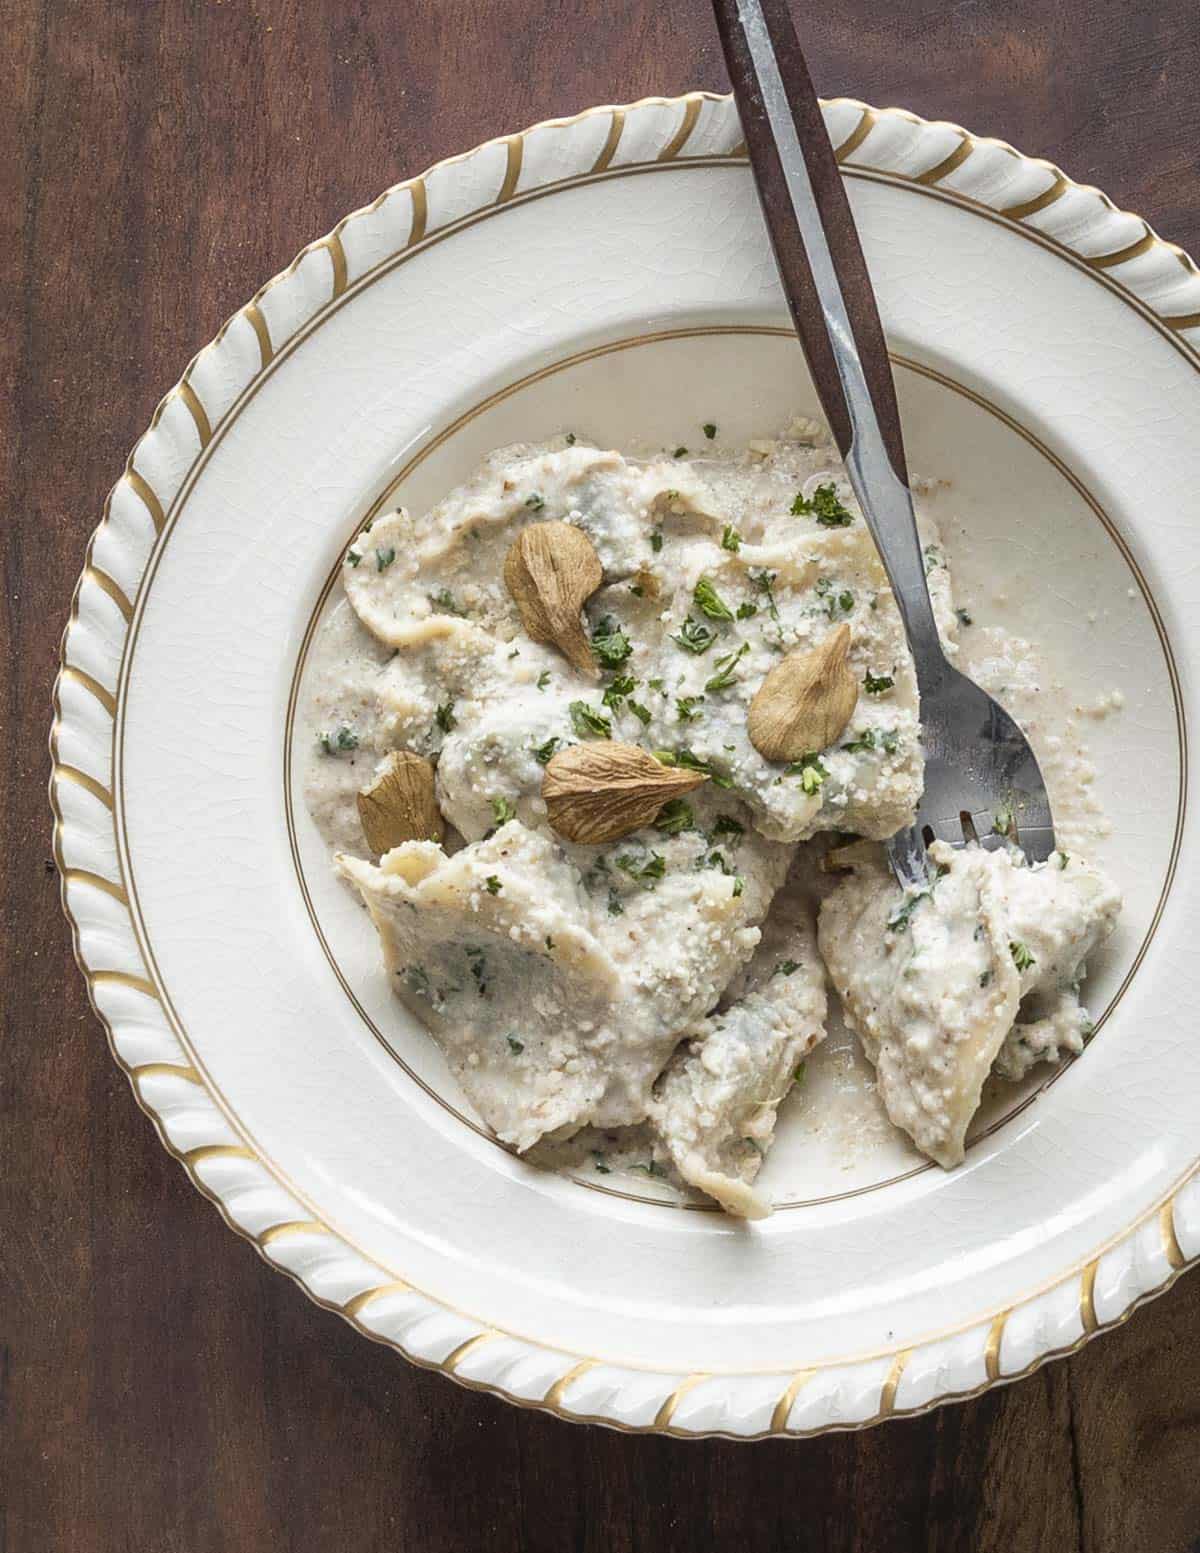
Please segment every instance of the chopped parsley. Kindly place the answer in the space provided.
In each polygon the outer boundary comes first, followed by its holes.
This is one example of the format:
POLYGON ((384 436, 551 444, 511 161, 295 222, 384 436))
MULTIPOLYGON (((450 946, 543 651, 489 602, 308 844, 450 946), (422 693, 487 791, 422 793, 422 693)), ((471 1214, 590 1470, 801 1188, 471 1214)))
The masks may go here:
POLYGON ((702 429, 705 436, 710 441, 716 438, 717 432, 717 427, 715 423, 709 422, 703 424, 702 429))
POLYGON ((925 573, 928 577, 932 571, 945 564, 935 545, 929 545, 924 548, 923 553, 925 564, 925 573))
POLYGON ((630 854, 617 858, 616 863, 618 867, 645 888, 653 889, 657 881, 665 876, 665 859, 659 854, 651 852, 647 860, 630 854))
POLYGON ((666 695, 664 679, 655 677, 647 680, 647 684, 649 688, 655 690, 664 695, 666 695))
POLYGON ((531 510, 536 511, 540 511, 545 505, 544 499, 540 493, 535 492, 530 494, 525 500, 525 506, 531 510))
POLYGON ((396 555, 394 547, 377 548, 375 554, 378 572, 382 573, 394 562, 396 555))
POLYGON ((621 625, 610 617, 605 616, 592 634, 591 643, 593 652, 602 666, 609 669, 614 669, 627 660, 632 653, 632 646, 621 625))
POLYGON ((602 703, 615 711, 619 711, 624 701, 636 688, 637 680, 627 675, 617 675, 605 690, 602 697, 602 703))
POLYGON ((676 459, 682 458, 687 456, 689 451, 686 446, 680 445, 675 448, 673 455, 676 459))
POLYGON ((969 627, 973 625, 973 616, 964 608, 958 608, 954 611, 960 624, 964 627, 969 627))
POLYGON ((533 747, 532 752, 536 761, 543 766, 548 765, 561 741, 558 737, 551 737, 541 745, 533 747))
POLYGON ((853 753, 882 749, 886 754, 895 754, 899 741, 897 730, 879 730, 868 728, 863 731, 859 737, 841 746, 841 751, 853 753))
POLYGON ((536 684, 538 690, 543 691, 548 687, 551 677, 551 672, 548 670, 543 670, 539 675, 536 684))
POLYGON ((698 757, 689 749, 683 748, 676 751, 662 750, 654 750, 654 755, 662 764, 672 767, 681 767, 701 773, 709 777, 715 786, 728 790, 734 785, 731 778, 715 771, 710 763, 698 757))
POLYGON ((1024 972, 1037 962, 1030 952, 1025 944, 1019 941, 1010 941, 1009 946, 1011 955, 1018 972, 1024 972))
POLYGON ((498 876, 492 875, 487 877, 485 884, 488 893, 494 896, 499 894, 502 889, 502 883, 498 876))
POLYGON ((987 987, 990 983, 992 979, 992 971, 989 969, 981 973, 978 979, 979 987, 982 989, 987 987))
POLYGON ((612 1173, 610 1167, 604 1163, 602 1157, 597 1157, 594 1162, 594 1168, 598 1173, 607 1174, 612 1173))
POLYGON ((673 835, 694 828, 694 815, 691 806, 682 798, 676 798, 666 802, 654 823, 655 828, 663 833, 673 835))
POLYGON ((741 838, 744 834, 744 826, 736 819, 729 815, 722 814, 717 817, 710 834, 711 839, 715 840, 726 837, 734 837, 741 838))
POLYGON ((360 563, 362 558, 361 554, 352 549, 347 552, 346 560, 349 565, 356 568, 360 563))
POLYGON ((806 795, 812 796, 816 794, 828 776, 827 768, 815 753, 803 757, 798 761, 790 763, 785 769, 784 774, 789 776, 800 775, 802 789, 806 795))
POLYGON ((444 733, 448 733, 454 729, 457 724, 457 720, 454 711, 454 701, 450 700, 444 703, 438 704, 435 710, 435 719, 438 729, 444 733))
POLYGON ((758 613, 758 606, 748 601, 739 604, 736 614, 738 620, 753 618, 758 613))
POLYGON ((716 691, 726 688, 736 680, 735 668, 738 662, 749 650, 749 643, 743 643, 739 650, 716 660, 716 673, 706 682, 705 689, 709 691, 716 691))
POLYGON ((497 826, 503 825, 516 817, 516 808, 507 797, 499 796, 491 798, 490 802, 494 818, 497 826))
POLYGON ((651 548, 654 553, 658 553, 662 551, 664 540, 661 529, 657 528, 650 533, 650 542, 651 548))
POLYGON ((696 605, 708 618, 718 620, 734 620, 734 614, 720 597, 711 579, 703 575, 698 581, 694 589, 693 598, 696 605))
POLYGON ((644 726, 648 726, 651 720, 651 714, 648 708, 636 701, 629 699, 627 703, 627 709, 641 721, 644 726))
POLYGON ((352 751, 358 747, 359 741, 358 737, 348 726, 343 726, 333 734, 326 733, 321 736, 320 743, 324 753, 330 756, 352 751))
POLYGON ((1065 870, 1069 861, 1069 854, 1060 850, 1058 853, 1060 871, 1065 870))
POLYGON ((930 889, 923 889, 905 897, 888 916, 886 924, 887 930, 894 933, 906 932, 913 914, 920 902, 930 897, 931 893, 930 889))
POLYGON ((1015 829, 1015 818, 1011 801, 1006 801, 993 813, 993 833, 1007 837, 1012 835, 1015 829))
POLYGON ((576 434, 572 432, 568 432, 565 436, 565 441, 567 446, 574 446, 576 442, 576 434))
POLYGON ((741 549, 742 537, 736 528, 730 524, 725 524, 723 530, 721 541, 721 547, 725 550, 736 554, 741 549))
POLYGON ((797 1067, 794 1072, 793 1079, 793 1085, 797 1087, 802 1087, 806 1080, 806 1064, 802 1061, 797 1067))
POLYGON ((410 991, 430 1001, 433 1001, 433 991, 428 974, 420 964, 409 967, 405 972, 403 978, 410 991))
POLYGON ((744 886, 744 879, 740 876, 734 876, 734 881, 731 893, 733 898, 739 897, 743 894, 744 886))
POLYGON ((611 720, 589 706, 581 700, 570 702, 569 711, 574 729, 581 738, 597 738, 610 739, 612 731, 611 720))
POLYGON ((668 1179, 668 1172, 652 1158, 646 1164, 634 1163, 629 1168, 636 1171, 641 1171, 652 1177, 660 1179, 668 1179))
POLYGON ((523 1052, 524 1048, 524 1043, 511 1034, 508 1034, 506 1038, 510 1051, 515 1055, 523 1052))
POLYGON ((485 952, 481 947, 467 946, 465 950, 468 960, 469 970, 476 984, 478 995, 483 998, 486 994, 488 984, 485 952))
POLYGON ((772 978, 779 975, 789 976, 799 969, 799 962, 791 959, 786 959, 777 963, 771 974, 772 978))
POLYGON ((429 595, 429 602, 442 612, 458 616, 464 616, 465 612, 457 603, 449 589, 444 587, 436 593, 429 595))
POLYGON ((748 574, 750 582, 757 590, 765 595, 769 612, 773 620, 779 621, 779 614, 773 592, 773 585, 777 574, 765 570, 748 574))
POLYGON ((868 671, 864 680, 864 688, 869 695, 881 695, 892 689, 895 682, 893 675, 883 675, 877 676, 868 671))
POLYGON ((713 645, 717 638, 715 632, 701 621, 697 621, 690 614, 672 639, 683 649, 697 655, 704 653, 713 645))
POLYGON ((719 869, 724 876, 734 876, 734 871, 728 861, 720 850, 712 850, 704 861, 706 866, 719 869))
POLYGON ((624 908, 619 895, 615 887, 610 887, 608 892, 607 909, 608 913, 613 916, 618 916, 624 914, 624 908))
POLYGON ((702 702, 705 697, 696 695, 675 698, 675 702, 678 721, 689 721, 698 720, 702 714, 697 708, 697 703, 702 702))
POLYGON ((810 498, 805 498, 802 493, 797 493, 791 508, 791 514, 813 516, 819 525, 825 527, 845 527, 853 523, 853 515, 846 509, 837 496, 836 487, 831 481, 817 486, 810 498))

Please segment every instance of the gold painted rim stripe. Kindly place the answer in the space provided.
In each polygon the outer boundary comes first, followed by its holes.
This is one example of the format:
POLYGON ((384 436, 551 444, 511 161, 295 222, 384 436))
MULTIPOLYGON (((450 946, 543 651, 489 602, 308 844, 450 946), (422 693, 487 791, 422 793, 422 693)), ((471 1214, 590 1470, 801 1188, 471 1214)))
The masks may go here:
POLYGON ((669 1427, 679 1404, 688 1393, 710 1378, 707 1372, 697 1372, 690 1375, 677 1386, 661 1405, 654 1419, 654 1429, 665 1429, 669 1427))
POLYGON ((932 186, 938 183, 958 168, 970 157, 974 150, 974 142, 970 137, 964 136, 955 149, 936 164, 914 178, 917 185, 932 186))
POLYGON ((503 204, 509 201, 515 193, 519 182, 523 160, 523 138, 518 134, 506 138, 506 170, 496 203, 503 204))
POLYGON ((599 1361, 592 1359, 583 1359, 577 1363, 550 1386, 544 1395, 543 1402, 547 1407, 557 1410, 564 1405, 565 1392, 578 1380, 592 1370, 598 1367, 599 1361))
POLYGON ((1114 267, 1136 258, 1151 250, 1156 245, 1157 239, 1148 228, 1141 238, 1121 249, 1109 253, 1088 258, 1086 262, 1094 269, 1102 270, 1114 267))
POLYGON ((89 870, 64 865, 60 870, 66 883, 75 883, 84 885, 103 891, 128 909, 129 899, 122 885, 89 870))
POLYGON ((595 162, 590 170, 590 175, 594 176, 606 170, 612 162, 620 143, 625 121, 624 111, 619 108, 613 108, 611 115, 608 133, 603 146, 595 162))
POLYGON ((428 215, 428 207, 426 186, 423 178, 417 178, 408 185, 411 205, 410 233, 405 246, 410 247, 421 241, 425 237, 428 215))
POLYGON ((1071 186, 1068 179, 1061 173, 1057 173, 1049 187, 1036 197, 999 209, 997 213, 1011 220, 1019 221, 1044 209, 1056 202, 1066 194, 1071 186))
POLYGON ((210 1161, 222 1159, 241 1159, 255 1161, 256 1157, 252 1151, 242 1145, 220 1144, 222 1145, 203 1145, 187 1151, 182 1156, 184 1162, 193 1168, 210 1161))
POLYGON ((360 1314, 367 1306, 392 1294, 413 1293, 412 1286, 402 1280, 393 1280, 386 1283, 364 1290, 341 1307, 342 1312, 351 1320, 357 1320, 360 1314))
POLYGON ((455 1371, 460 1363, 474 1350, 502 1336, 499 1331, 488 1329, 466 1340, 451 1351, 442 1361, 442 1365, 451 1372, 455 1371))
POLYGON ((324 247, 330 259, 332 275, 331 288, 331 300, 340 297, 346 290, 348 278, 347 256, 339 233, 335 230, 317 246, 324 247))
POLYGON ((876 111, 868 107, 864 107, 858 123, 853 131, 838 147, 835 152, 835 159, 840 163, 850 156, 861 146, 877 123, 876 111))
POLYGON ((1162 322, 1175 331, 1200 328, 1200 311, 1184 315, 1162 316, 1162 322))
POLYGON ((266 317, 257 302, 251 302, 245 306, 242 312, 256 335, 260 353, 260 370, 266 368, 273 358, 274 350, 266 317))
POLYGON ((1007 1321, 1009 1312, 1005 1310, 993 1320, 985 1345, 985 1372, 989 1382, 995 1382, 1001 1378, 1000 1359, 1003 1335, 1007 1321))
POLYGON ((1080 1283, 1079 1310, 1083 1331, 1089 1335, 1096 1332, 1099 1328, 1095 1307, 1095 1284, 1098 1267, 1098 1260, 1092 1260, 1083 1271, 1080 1283))
POLYGON ((118 970, 98 970, 92 972, 92 983, 99 985, 120 986, 134 991, 155 1001, 160 1001, 158 992, 152 983, 147 979, 138 975, 118 970))
POLYGON ((658 155, 657 160, 661 162, 668 162, 673 160, 680 154, 690 137, 698 119, 701 107, 701 99, 697 96, 690 96, 685 99, 686 104, 679 128, 668 144, 658 155))
POLYGON ((119 609, 127 624, 133 620, 133 605, 119 584, 106 572, 90 561, 85 567, 83 575, 107 595, 119 609))
POLYGON ((1177 1271, 1183 1269, 1187 1262, 1180 1244, 1174 1222, 1172 1197, 1165 1202, 1159 1211, 1159 1224, 1166 1258, 1170 1267, 1177 1271))
POLYGON ((804 1369, 795 1374, 778 1400, 772 1412, 770 1427, 771 1433, 782 1434, 787 1433, 788 1420, 798 1394, 815 1373, 812 1369, 804 1369))
POLYGON ((897 1353, 881 1388, 879 1407, 877 1418, 881 1420, 892 1415, 895 1410, 895 1399, 902 1376, 911 1355, 911 1349, 904 1349, 897 1353))
POLYGON ((65 664, 61 672, 64 680, 78 685, 90 693, 101 705, 111 717, 115 717, 117 708, 116 698, 110 691, 91 675, 73 665, 65 664))
POLYGON ((177 386, 179 394, 194 422, 202 451, 212 439, 212 428, 206 411, 192 384, 184 377, 177 386))
POLYGON ((311 1219, 285 1221, 270 1227, 262 1232, 256 1237, 259 1245, 265 1249, 279 1241, 302 1236, 328 1236, 332 1233, 319 1221, 311 1219))
POLYGON ((147 1078, 162 1077, 179 1078, 202 1089, 206 1087, 201 1076, 191 1065, 162 1062, 153 1062, 138 1066, 129 1070, 133 1078, 139 1082, 147 1078))
MULTIPOLYGON (((114 801, 111 793, 98 781, 87 773, 71 765, 56 763, 53 769, 54 777, 68 782, 84 789, 105 806, 110 812, 114 811, 114 801)), ((98 973, 90 972, 93 976, 98 973)))
POLYGON ((165 512, 158 497, 144 477, 131 464, 126 468, 125 476, 135 493, 147 508, 156 533, 161 533, 165 523, 165 512))

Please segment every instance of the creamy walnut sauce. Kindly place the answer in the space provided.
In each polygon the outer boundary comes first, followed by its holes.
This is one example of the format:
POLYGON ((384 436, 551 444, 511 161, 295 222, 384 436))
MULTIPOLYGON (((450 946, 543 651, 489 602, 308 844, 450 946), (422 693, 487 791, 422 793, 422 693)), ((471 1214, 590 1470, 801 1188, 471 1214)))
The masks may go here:
MULTIPOLYGON (((753 1218, 769 1210, 753 1188, 783 1100, 803 1111, 802 1064, 827 1033, 827 977, 872 1064, 886 1113, 931 1157, 952 1166, 989 1072, 1013 1078, 1080 1046, 1088 1026, 1075 993, 1088 955, 1120 910, 1117 891, 1073 853, 1096 827, 1077 730, 1034 729, 1066 848, 1040 870, 1007 852, 938 854, 928 893, 904 898, 873 851, 816 906, 811 879, 827 833, 881 840, 911 821, 923 781, 914 669, 888 582, 830 443, 815 422, 795 422, 784 436, 734 454, 629 458, 570 437, 500 449, 428 514, 380 516, 347 546, 337 600, 312 644, 300 714, 307 804, 341 874, 360 895, 377 929, 392 990, 430 1031, 471 1104, 501 1140, 546 1165, 622 1180, 650 1177, 753 1218), (554 755, 582 741, 619 741, 707 779, 634 832, 591 846, 568 841, 550 825, 541 785, 554 755), (550 641, 534 641, 504 577, 507 552, 528 524, 566 522, 587 536, 603 573, 582 614, 595 668, 584 674, 550 641), (765 759, 747 734, 751 699, 784 655, 817 650, 848 626, 848 668, 859 688, 848 722, 830 744, 783 761, 765 759), (398 749, 433 762, 445 841, 409 840, 376 858, 367 848, 356 801, 398 749)), ((1030 645, 993 629, 975 631, 969 662, 1027 724, 1038 722, 1041 675, 1030 645)), ((938 486, 918 486, 915 500, 935 614, 948 654, 956 658, 969 616, 956 606, 937 518, 949 498, 938 486)))

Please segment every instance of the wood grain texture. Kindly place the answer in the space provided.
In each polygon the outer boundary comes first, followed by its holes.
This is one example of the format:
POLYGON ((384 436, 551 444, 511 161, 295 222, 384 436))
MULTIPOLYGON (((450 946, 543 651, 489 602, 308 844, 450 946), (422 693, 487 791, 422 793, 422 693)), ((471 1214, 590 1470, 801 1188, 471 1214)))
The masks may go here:
MULTIPOLYGON (((976 1402, 858 1435, 752 1446, 625 1437, 515 1410, 407 1366, 316 1308, 227 1231, 163 1153, 110 1060, 72 961, 49 855, 45 738, 59 631, 102 498, 165 387, 226 316, 306 242, 396 178, 502 130, 599 101, 726 84, 705 0, 91 0, 9 0, 0 59, 0 156, 3 551, 2 986, 3 1232, 0 1238, 0 1547, 7 1553, 239 1553, 243 1550, 489 1549, 489 1553, 668 1553, 705 1548, 1034 1553, 1169 1553, 1200 1548, 1200 1275, 1074 1358, 976 1402)), ((1059 0, 828 1, 795 9, 818 88, 959 120, 1058 161, 1200 253, 1200 184, 1194 175, 1195 0, 1059 0)))

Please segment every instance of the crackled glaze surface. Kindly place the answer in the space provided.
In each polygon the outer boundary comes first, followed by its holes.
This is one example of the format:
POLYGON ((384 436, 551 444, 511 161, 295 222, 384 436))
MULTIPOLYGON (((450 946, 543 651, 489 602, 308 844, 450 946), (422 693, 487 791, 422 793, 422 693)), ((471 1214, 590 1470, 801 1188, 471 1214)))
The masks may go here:
MULTIPOLYGON (((523 1402, 624 1427, 748 1437, 856 1426, 1008 1379, 1120 1317, 1200 1253, 1200 1207, 1190 1130, 1200 1078, 1184 1029, 1196 992, 1186 944, 1192 886, 1180 816, 1187 782, 1182 739, 1188 698, 1163 644, 1186 645, 1194 610, 1182 553, 1200 413, 1193 342, 1200 338, 1200 278, 1137 219, 1048 167, 955 128, 842 101, 827 106, 895 345, 987 404, 995 429, 957 469, 973 534, 1007 535, 1006 587, 1054 589, 1065 650, 1092 704, 1116 682, 1132 709, 1100 777, 1132 753, 1142 780, 1106 794, 1116 837, 1137 843, 1146 880, 1112 985, 1104 1036, 1013 1129, 988 1137, 951 1189, 918 1175, 868 1195, 777 1216, 759 1239, 735 1239, 709 1219, 556 1186, 532 1188, 518 1166, 452 1118, 372 1037, 320 953, 293 887, 279 755, 289 679, 305 620, 353 523, 419 446, 466 460, 475 431, 499 444, 486 415, 451 430, 472 405, 589 346, 647 334, 779 324, 779 302, 728 100, 697 94, 594 113, 491 143, 392 192, 344 222, 231 320, 163 403, 114 490, 91 546, 64 641, 54 745, 57 851, 79 956, 117 1054, 164 1138, 231 1222, 313 1295, 413 1358, 523 1402), (1022 455, 1008 418, 1032 428, 1057 499, 1079 519, 1049 535, 1037 505, 988 502, 1022 455), (580 297, 577 252, 589 253, 586 328, 561 306, 580 297), (648 1281, 612 1280, 613 1245, 648 1281), (800 1259, 827 1293, 796 1283, 800 1259)), ((637 377, 617 372, 606 391, 563 379, 580 412, 599 420, 637 406, 637 377)), ((694 385, 702 352, 678 364, 679 412, 700 418, 694 385)), ((933 394, 913 434, 955 415, 933 394)), ((365 974, 354 990, 369 1017, 374 992, 365 974)))

